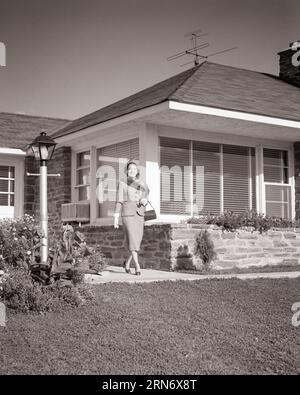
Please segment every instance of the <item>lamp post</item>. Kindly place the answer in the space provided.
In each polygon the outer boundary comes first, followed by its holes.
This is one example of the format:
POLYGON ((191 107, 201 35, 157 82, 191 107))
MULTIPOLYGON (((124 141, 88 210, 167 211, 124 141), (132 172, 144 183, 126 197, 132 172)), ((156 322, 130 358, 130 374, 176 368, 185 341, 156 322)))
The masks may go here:
POLYGON ((31 148, 36 159, 40 161, 40 223, 43 234, 41 241, 41 248, 40 252, 41 256, 41 263, 47 265, 48 263, 48 223, 47 200, 47 163, 52 157, 56 144, 54 140, 51 137, 47 136, 45 132, 41 132, 39 136, 31 143, 29 147, 31 148))

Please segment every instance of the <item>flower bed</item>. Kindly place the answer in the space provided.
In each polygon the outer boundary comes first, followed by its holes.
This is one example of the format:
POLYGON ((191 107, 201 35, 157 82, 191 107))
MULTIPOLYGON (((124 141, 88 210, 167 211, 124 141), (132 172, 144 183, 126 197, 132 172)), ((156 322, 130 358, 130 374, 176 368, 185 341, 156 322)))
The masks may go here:
POLYGON ((41 262, 40 251, 42 233, 33 216, 25 215, 25 217, 16 219, 6 219, 0 221, 0 298, 7 306, 22 312, 33 311, 49 311, 62 304, 77 306, 89 297, 89 290, 83 284, 84 272, 100 273, 105 267, 106 261, 101 249, 97 246, 91 247, 87 246, 84 235, 73 229, 70 225, 63 226, 60 233, 56 235, 50 228, 49 233, 49 253, 48 262, 41 262))

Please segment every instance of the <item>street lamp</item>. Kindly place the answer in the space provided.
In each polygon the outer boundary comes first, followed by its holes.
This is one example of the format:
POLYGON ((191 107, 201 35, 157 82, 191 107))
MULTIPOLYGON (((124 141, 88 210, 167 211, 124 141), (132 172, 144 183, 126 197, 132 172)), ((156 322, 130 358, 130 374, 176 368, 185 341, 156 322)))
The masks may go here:
POLYGON ((40 161, 40 220, 41 228, 43 235, 41 241, 41 263, 47 265, 48 261, 48 224, 47 201, 47 163, 52 157, 56 144, 54 140, 51 137, 47 136, 45 132, 41 132, 39 136, 29 145, 36 159, 40 161))

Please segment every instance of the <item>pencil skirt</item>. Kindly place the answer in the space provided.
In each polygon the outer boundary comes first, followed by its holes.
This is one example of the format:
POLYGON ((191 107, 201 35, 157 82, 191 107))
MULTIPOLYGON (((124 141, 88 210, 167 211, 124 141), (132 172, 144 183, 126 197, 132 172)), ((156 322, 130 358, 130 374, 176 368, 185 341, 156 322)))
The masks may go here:
POLYGON ((123 226, 124 234, 125 232, 126 243, 129 251, 139 251, 143 236, 144 228, 144 216, 140 216, 139 214, 135 213, 134 215, 122 217, 123 226))

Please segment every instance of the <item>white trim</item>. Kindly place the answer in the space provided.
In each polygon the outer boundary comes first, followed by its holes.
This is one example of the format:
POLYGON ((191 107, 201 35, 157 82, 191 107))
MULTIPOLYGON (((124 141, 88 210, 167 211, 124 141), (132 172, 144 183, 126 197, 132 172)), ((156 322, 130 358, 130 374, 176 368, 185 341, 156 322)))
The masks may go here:
POLYGON ((90 152, 90 222, 93 223, 97 217, 96 212, 96 211, 98 204, 96 193, 97 184, 96 176, 97 156, 96 147, 92 145, 90 152))
POLYGON ((190 210, 191 216, 194 216, 194 202, 193 183, 193 177, 194 179, 193 172, 193 164, 194 166, 193 159, 193 140, 190 140, 190 148, 189 146, 190 152, 190 170, 191 170, 189 175, 190 189, 190 210))
POLYGON ((15 169, 15 176, 14 205, 14 218, 18 217, 23 215, 24 211, 24 158, 19 156, 20 157, 8 157, 2 156, 4 157, 0 157, 0 165, 7 166, 13 166, 15 169))
POLYGON ((13 155, 26 156, 26 152, 20 149, 11 148, 1 147, 0 148, 0 154, 6 154, 13 155))
POLYGON ((259 205, 258 203, 259 210, 258 210, 261 214, 265 214, 266 213, 265 194, 264 173, 264 168, 263 149, 264 147, 260 144, 257 148, 257 166, 258 176, 259 182, 257 183, 259 199, 259 205))
POLYGON ((224 167, 223 169, 224 164, 223 159, 224 161, 223 150, 223 144, 220 144, 220 214, 223 214, 224 212, 224 167))
POLYGON ((215 107, 209 107, 201 105, 196 105, 188 104, 172 101, 165 101, 165 102, 139 110, 132 112, 133 113, 123 115, 108 121, 103 122, 93 126, 82 129, 77 132, 75 132, 59 137, 54 138, 58 144, 63 144, 78 138, 82 137, 86 138, 87 134, 100 131, 123 123, 128 122, 169 109, 174 110, 211 115, 227 118, 237 119, 259 123, 282 126, 300 129, 300 122, 281 118, 255 114, 239 111, 222 109, 215 107))
MULTIPOLYGON (((263 205, 264 209, 263 213, 266 214, 266 200, 265 196, 266 186, 269 185, 280 186, 287 187, 291 193, 291 201, 290 199, 291 205, 290 209, 291 211, 291 220, 295 219, 296 214, 295 209, 295 189, 294 166, 294 148, 292 147, 287 149, 281 149, 281 151, 286 150, 288 153, 288 166, 283 166, 284 168, 288 168, 288 183, 265 182, 264 179, 264 164, 263 149, 266 148, 270 148, 266 146, 262 146, 262 158, 263 178, 262 187, 263 201, 263 205)), ((274 166, 272 167, 276 167, 278 166, 274 166)))
POLYGON ((252 150, 250 146, 248 149, 248 175, 249 173, 248 180, 249 200, 249 209, 252 210, 252 195, 253 191, 252 184, 252 150))
POLYGON ((296 192, 295 187, 295 180, 294 161, 294 147, 293 147, 289 150, 288 154, 289 174, 289 182, 291 185, 291 206, 292 216, 292 220, 295 220, 296 215, 295 202, 295 196, 296 192))
POLYGON ((292 185, 291 183, 287 183, 279 182, 280 183, 272 182, 267 182, 263 183, 266 185, 281 186, 292 186, 292 185))
POLYGON ((243 146, 252 147, 256 147, 260 144, 265 146, 266 148, 281 149, 287 149, 292 148, 293 142, 287 141, 280 141, 265 139, 254 137, 243 136, 226 133, 214 132, 203 130, 187 129, 183 128, 164 125, 158 125, 158 130, 159 136, 163 137, 178 138, 186 140, 191 140, 209 142, 220 144, 238 145, 243 146))
POLYGON ((75 188, 76 184, 76 179, 77 175, 76 170, 76 157, 77 153, 72 150, 71 153, 71 202, 78 202, 78 190, 75 188))
POLYGON ((87 135, 94 132, 98 132, 102 130, 117 126, 117 125, 136 120, 136 119, 144 117, 159 112, 169 109, 168 101, 162 103, 132 112, 133 113, 123 115, 118 117, 111 120, 106 121, 93 126, 82 129, 77 132, 74 132, 64 136, 58 137, 54 137, 58 144, 62 144, 84 136, 85 140, 87 135))
POLYGON ((252 122, 269 124, 300 129, 300 122, 286 119, 268 116, 248 113, 244 112, 229 110, 222 109, 214 107, 209 107, 201 105, 184 104, 179 102, 169 101, 169 108, 173 110, 204 114, 208 115, 221 116, 219 117, 238 119, 252 122))

